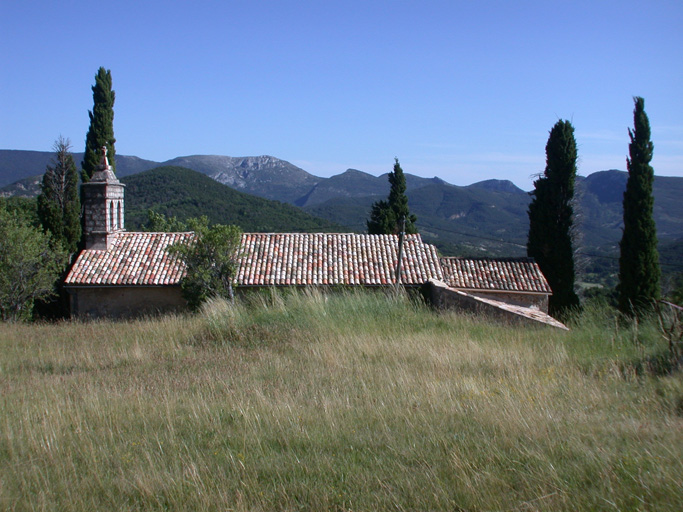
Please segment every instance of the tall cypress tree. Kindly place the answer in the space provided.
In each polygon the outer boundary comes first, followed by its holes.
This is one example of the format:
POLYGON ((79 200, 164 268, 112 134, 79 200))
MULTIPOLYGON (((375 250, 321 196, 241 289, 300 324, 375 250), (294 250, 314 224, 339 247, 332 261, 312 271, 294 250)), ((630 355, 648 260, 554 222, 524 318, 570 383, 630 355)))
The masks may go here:
POLYGON ((534 190, 531 194, 533 198, 528 211, 530 223, 527 247, 528 255, 535 259, 548 281, 553 293, 549 301, 549 313, 564 319, 571 308, 579 307, 579 300, 574 290, 575 273, 574 266, 572 233, 573 225, 573 200, 576 172, 577 151, 573 127, 569 121, 559 120, 552 128, 546 146, 546 167, 543 175, 534 182, 534 190))
POLYGON ((60 136, 54 145, 55 159, 52 165, 48 165, 42 179, 41 192, 37 200, 37 209, 39 218, 43 228, 51 233, 54 239, 60 242, 69 253, 75 252, 81 236, 80 209, 80 203, 78 189, 78 175, 75 163, 70 151, 70 141, 60 136))
POLYGON ((389 234, 394 233, 396 222, 387 200, 381 200, 374 203, 371 208, 370 217, 367 222, 368 234, 389 234))
POLYGON ((652 142, 648 116, 644 110, 644 98, 634 97, 634 130, 629 129, 630 142, 627 162, 628 178, 623 203, 624 228, 620 244, 619 309, 625 314, 636 315, 658 298, 660 293, 660 271, 657 244, 656 228, 653 216, 654 199, 653 194, 654 171, 650 164, 653 154, 654 146, 652 142))
POLYGON ((405 232, 409 234, 417 233, 417 229, 415 225, 417 218, 414 214, 410 214, 408 204, 408 199, 406 193, 407 186, 405 176, 397 158, 395 158, 395 163, 392 172, 387 176, 390 184, 390 192, 387 200, 381 200, 373 204, 371 211, 370 218, 367 222, 368 232, 371 234, 393 234, 398 232, 401 218, 405 218, 406 222, 405 227, 405 232))
POLYGON ((113 126, 115 93, 112 89, 112 79, 110 71, 100 67, 95 77, 95 84, 92 88, 94 105, 93 110, 89 111, 90 125, 87 134, 81 177, 83 182, 88 182, 99 165, 101 158, 101 147, 106 145, 108 159, 113 170, 115 173, 115 142, 113 126))

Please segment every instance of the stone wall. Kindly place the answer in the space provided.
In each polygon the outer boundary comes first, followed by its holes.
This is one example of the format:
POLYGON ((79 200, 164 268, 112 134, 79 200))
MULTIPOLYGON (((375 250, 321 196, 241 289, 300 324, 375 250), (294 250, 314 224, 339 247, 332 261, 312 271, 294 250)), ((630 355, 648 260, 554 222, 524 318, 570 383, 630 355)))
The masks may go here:
POLYGON ((529 307, 538 309, 546 313, 548 312, 548 294, 519 293, 513 292, 497 292, 469 291, 464 292, 479 297, 490 299, 524 307, 529 307))
POLYGON ((181 294, 180 286, 138 287, 112 286, 110 287, 94 287, 72 288, 68 290, 71 296, 71 311, 72 317, 83 318, 131 318, 169 312, 187 310, 187 304, 181 294))
POLYGON ((424 285, 423 293, 428 301, 437 309, 461 311, 488 317, 507 323, 534 326, 546 325, 567 330, 566 326, 539 309, 534 307, 527 307, 510 304, 497 300, 476 296, 448 287, 445 283, 435 280, 431 280, 424 285))

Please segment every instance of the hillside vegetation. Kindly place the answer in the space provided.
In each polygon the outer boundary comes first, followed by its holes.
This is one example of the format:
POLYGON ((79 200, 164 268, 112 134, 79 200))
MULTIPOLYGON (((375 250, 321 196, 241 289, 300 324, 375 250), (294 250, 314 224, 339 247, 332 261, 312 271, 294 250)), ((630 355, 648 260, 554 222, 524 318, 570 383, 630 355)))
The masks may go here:
POLYGON ((481 318, 436 313, 399 295, 369 294, 295 294, 253 296, 233 307, 213 302, 198 316, 172 316, 135 322, 69 322, 53 325, 0 325, 0 419, 0 504, 11 510, 541 510, 680 510, 683 504, 683 379, 646 370, 664 347, 655 325, 621 326, 603 312, 587 313, 567 332, 511 328, 481 318))
POLYGON ((200 173, 180 167, 164 166, 121 179, 126 185, 126 227, 130 230, 137 230, 147 221, 147 209, 152 209, 169 217, 174 216, 181 220, 206 215, 212 223, 233 224, 248 232, 341 232, 349 230, 329 221, 314 217, 291 205, 261 198, 240 192, 220 183, 200 173))

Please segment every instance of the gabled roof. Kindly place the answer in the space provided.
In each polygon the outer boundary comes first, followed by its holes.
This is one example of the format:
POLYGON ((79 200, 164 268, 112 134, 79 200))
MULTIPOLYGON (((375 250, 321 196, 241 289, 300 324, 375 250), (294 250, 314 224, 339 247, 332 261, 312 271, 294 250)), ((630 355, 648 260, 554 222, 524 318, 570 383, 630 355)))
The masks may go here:
MULTIPOLYGON (((271 233, 267 234, 243 233, 235 282, 239 286, 327 285, 385 285, 394 283, 399 238, 395 235, 271 233)), ((124 233, 117 234, 109 250, 87 250, 81 252, 65 281, 66 286, 102 286, 121 285, 146 286, 178 284, 185 273, 184 265, 167 253, 166 248, 176 242, 192 240, 193 233, 124 233)), ((408 285, 419 285, 432 278, 443 279, 435 246, 422 242, 420 235, 406 235, 403 248, 401 283, 408 285)))
POLYGON ((487 258, 473 258, 443 257, 441 261, 445 282, 451 287, 464 290, 528 292, 550 294, 552 291, 534 258, 503 258, 499 259, 487 258))

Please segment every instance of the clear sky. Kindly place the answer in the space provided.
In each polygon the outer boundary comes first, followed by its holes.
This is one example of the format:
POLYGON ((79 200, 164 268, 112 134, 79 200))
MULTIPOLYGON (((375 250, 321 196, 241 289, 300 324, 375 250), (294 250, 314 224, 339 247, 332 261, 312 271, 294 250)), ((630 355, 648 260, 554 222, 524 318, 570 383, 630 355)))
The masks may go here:
POLYGON ((95 73, 100 66, 111 69, 116 96, 114 125, 117 153, 158 161, 194 154, 241 156, 270 155, 287 160, 318 176, 329 176, 353 168, 378 175, 391 170, 395 155, 406 172, 464 185, 490 178, 507 179, 530 191, 534 174, 544 171, 547 134, 558 119, 569 119, 575 125, 581 175, 612 168, 625 170, 634 96, 644 96, 655 148, 653 163, 656 175, 683 176, 683 0, 465 1, 299 0, 261 1, 69 1, 3 0, 0 6, 0 148, 49 151, 59 134, 71 139, 74 151, 83 151, 95 73))

